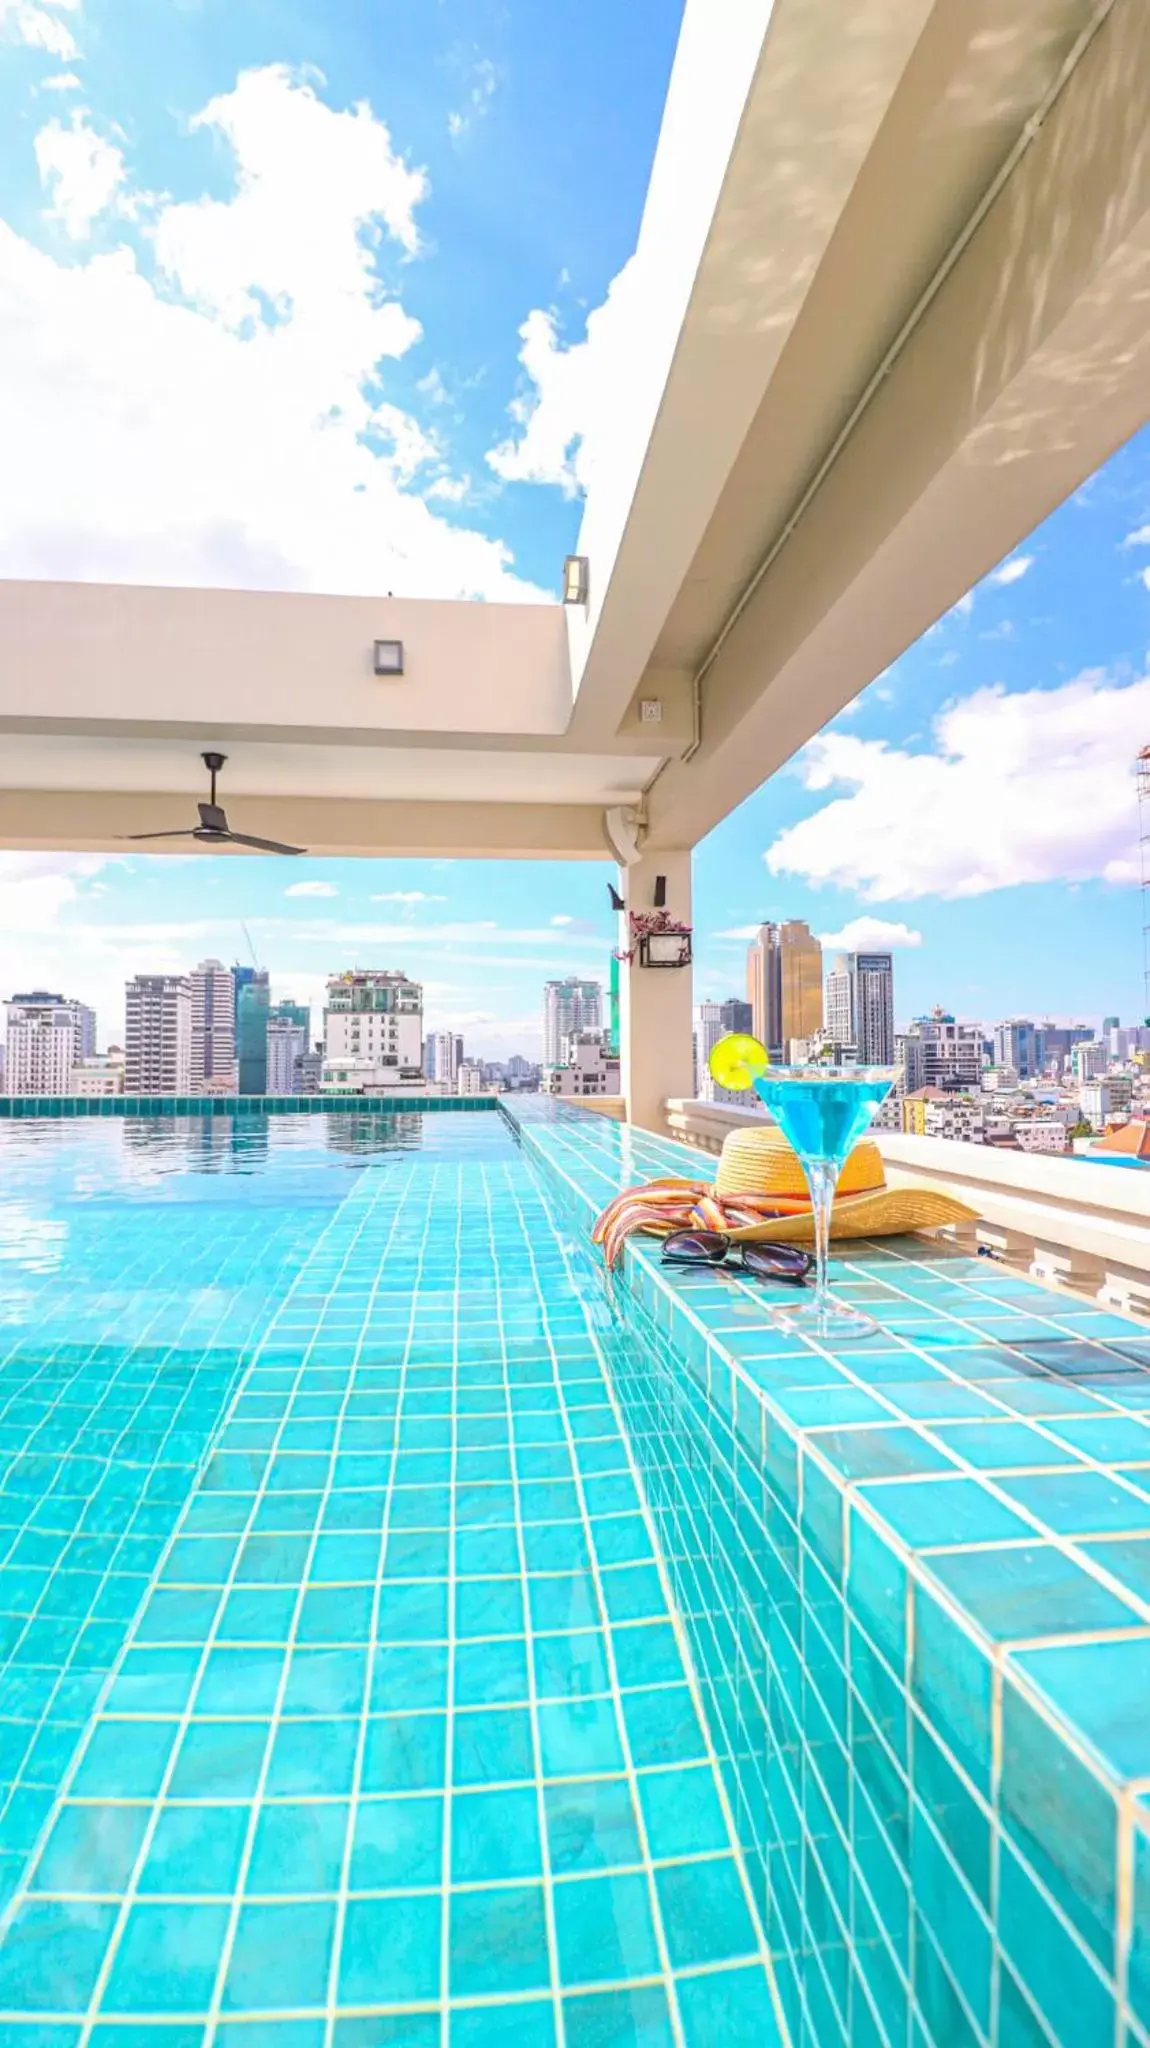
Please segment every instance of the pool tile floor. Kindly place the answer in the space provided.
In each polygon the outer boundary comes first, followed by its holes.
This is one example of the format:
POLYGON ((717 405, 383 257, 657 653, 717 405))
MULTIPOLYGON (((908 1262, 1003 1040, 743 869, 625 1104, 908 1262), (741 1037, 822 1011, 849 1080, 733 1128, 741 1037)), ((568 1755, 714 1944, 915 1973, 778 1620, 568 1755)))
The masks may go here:
POLYGON ((199 1475, 8 1903, 0 1961, 0 2027, 32 2048, 139 2042, 328 2048, 631 2048, 759 2048, 780 2036, 773 1986, 724 1791, 603 1362, 595 1314, 533 1178, 508 1141, 507 1157, 463 1164, 400 1156, 364 1169, 288 1277, 199 1475))

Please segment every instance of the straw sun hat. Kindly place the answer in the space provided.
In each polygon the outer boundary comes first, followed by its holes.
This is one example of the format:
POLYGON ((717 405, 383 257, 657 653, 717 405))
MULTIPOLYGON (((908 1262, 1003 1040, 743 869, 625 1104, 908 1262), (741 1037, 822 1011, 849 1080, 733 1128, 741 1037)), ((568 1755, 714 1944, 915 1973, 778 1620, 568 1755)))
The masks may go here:
MULTIPOLYGON (((973 1219, 978 1213, 949 1195, 929 1186, 886 1187, 882 1156, 873 1141, 864 1139, 856 1145, 842 1168, 832 1215, 832 1239, 868 1238, 905 1233, 973 1219)), ((797 1154, 777 1127, 735 1129, 725 1138, 714 1185, 719 1196, 755 1195, 806 1196, 807 1188, 797 1154)), ((763 1223, 732 1230, 730 1236, 741 1241, 765 1240, 809 1243, 814 1240, 810 1213, 767 1219, 763 1223)))

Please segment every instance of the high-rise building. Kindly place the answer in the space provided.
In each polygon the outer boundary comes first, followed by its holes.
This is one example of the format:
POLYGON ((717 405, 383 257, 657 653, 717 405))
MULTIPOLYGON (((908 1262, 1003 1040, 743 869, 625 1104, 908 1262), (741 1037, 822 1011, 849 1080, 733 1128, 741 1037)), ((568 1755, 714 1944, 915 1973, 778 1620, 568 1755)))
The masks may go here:
POLYGON ((908 1095, 928 1087, 960 1091, 980 1088, 983 1062, 981 1031, 977 1026, 957 1023, 953 1016, 936 1007, 931 1016, 915 1020, 909 1031, 896 1040, 896 1058, 904 1069, 905 1090, 908 1095))
POLYGON ((423 987, 400 972, 356 969, 329 978, 324 1016, 324 1086, 343 1092, 380 1090, 418 1083, 422 1077, 423 1019, 423 987))
POLYGON ((1083 1024, 1059 1027, 1050 1021, 1042 1021, 1035 1028, 1041 1044, 1043 1066, 1052 1065, 1058 1070, 1070 1059, 1073 1047, 1077 1044, 1094 1040, 1094 1028, 1083 1024))
POLYGON ((233 972, 216 959, 209 959, 199 963, 190 976, 191 1000, 191 1035, 190 1080, 191 1091, 196 1094, 234 1092, 236 1086, 235 987, 233 972))
POLYGON ((791 1040, 806 1040, 820 1032, 823 1016, 822 948, 804 921, 794 920, 763 924, 747 952, 747 998, 751 1007, 754 1033, 775 1056, 782 1054, 791 1040))
POLYGON ((269 977, 266 969, 245 970, 245 978, 237 992, 236 1015, 236 1052, 238 1093, 247 1096, 265 1095, 268 1091, 268 1024, 270 1004, 269 977))
POLYGON ((317 1041, 314 1045, 307 1048, 299 1055, 295 1063, 293 1092, 302 1095, 314 1095, 320 1092, 322 1080, 324 1054, 322 1041, 317 1041))
POLYGON ((993 1062, 995 1066, 1012 1068, 1021 1080, 1035 1077, 1041 1072, 1042 1064, 1040 1036, 1032 1020, 1016 1018, 1002 1021, 995 1025, 993 1033, 993 1062))
POLYGON ((824 1034, 829 1043, 855 1047, 859 1062, 868 1065, 888 1065, 893 1061, 895 1048, 893 984, 893 959, 890 953, 855 953, 837 955, 833 969, 827 976, 824 994, 824 1034))
POLYGON ((189 1094, 190 1090, 192 1020, 192 1000, 189 980, 182 975, 137 975, 126 987, 125 1093, 131 1095, 189 1094))
POLYGON ((455 1034, 441 1031, 429 1034, 426 1039, 424 1049, 424 1071, 426 1078, 453 1087, 458 1077, 457 1039, 455 1034))
POLYGON ((46 990, 14 994, 5 1005, 6 1015, 4 1071, 6 1092, 11 1095, 68 1094, 71 1069, 95 1053, 96 1014, 89 1006, 46 990))
POLYGON ((569 977, 563 980, 547 981, 544 986, 544 1006, 543 1065, 562 1065, 562 1043, 573 1033, 602 1028, 602 988, 600 983, 569 977))
POLYGON ((310 1010, 308 1006, 286 1000, 269 1006, 267 1025, 267 1072, 266 1093, 271 1096, 286 1096, 302 1092, 300 1086, 299 1062, 308 1049, 310 1026, 310 1010))

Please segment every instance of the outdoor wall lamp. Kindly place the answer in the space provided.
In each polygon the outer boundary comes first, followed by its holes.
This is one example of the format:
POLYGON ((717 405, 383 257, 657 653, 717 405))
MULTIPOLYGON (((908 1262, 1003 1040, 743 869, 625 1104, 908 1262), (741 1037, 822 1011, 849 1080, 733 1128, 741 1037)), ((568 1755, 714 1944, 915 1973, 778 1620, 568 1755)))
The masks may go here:
POLYGON ((379 676, 402 676, 404 672, 404 649, 403 642, 398 640, 375 640, 374 645, 374 675, 379 676))
POLYGON ((587 556, 569 555, 564 560, 562 602, 566 604, 576 604, 587 605, 589 593, 589 560, 587 556))

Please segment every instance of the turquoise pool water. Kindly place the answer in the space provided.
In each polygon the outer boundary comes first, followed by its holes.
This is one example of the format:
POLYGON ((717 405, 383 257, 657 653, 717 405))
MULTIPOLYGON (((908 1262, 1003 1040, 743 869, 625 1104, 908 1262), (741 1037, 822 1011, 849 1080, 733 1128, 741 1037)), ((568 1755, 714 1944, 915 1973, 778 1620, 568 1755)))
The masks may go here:
POLYGON ((494 1114, 12 1123, 0 1131, 0 2038, 24 2048, 185 2048, 222 2039, 229 2048, 671 2048, 770 2043, 780 2025, 750 1873, 618 1405, 619 1325, 505 1122, 494 1114))

